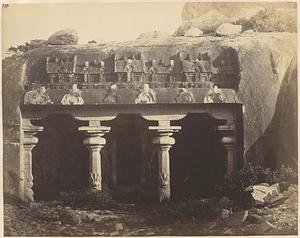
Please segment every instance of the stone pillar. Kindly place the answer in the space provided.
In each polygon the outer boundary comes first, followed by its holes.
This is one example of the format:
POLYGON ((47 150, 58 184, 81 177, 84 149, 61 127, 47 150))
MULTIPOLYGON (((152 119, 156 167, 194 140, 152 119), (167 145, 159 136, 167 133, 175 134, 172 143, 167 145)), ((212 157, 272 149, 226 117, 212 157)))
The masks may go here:
POLYGON ((19 196, 21 200, 28 202, 33 202, 34 200, 34 194, 32 188, 33 184, 32 165, 32 150, 38 142, 38 138, 34 136, 37 133, 43 130, 43 127, 39 126, 36 126, 32 125, 29 119, 23 119, 22 121, 23 139, 22 148, 22 152, 20 166, 21 183, 19 189, 19 196))
POLYGON ((236 152, 235 146, 234 127, 235 126, 227 125, 220 125, 222 126, 217 126, 217 133, 219 137, 220 142, 224 147, 226 151, 226 174, 229 175, 234 171, 237 169, 236 166, 236 161, 235 150, 236 152))
POLYGON ((170 162, 169 151, 171 146, 175 144, 175 139, 171 137, 173 133, 178 131, 182 127, 178 126, 170 126, 170 121, 159 121, 159 126, 150 126, 149 129, 154 131, 157 133, 153 139, 153 144, 157 146, 158 148, 158 201, 161 202, 166 201, 170 199, 170 162))
POLYGON ((104 146, 106 142, 105 138, 103 138, 104 134, 109 132, 110 131, 110 127, 101 126, 99 121, 89 121, 89 126, 87 126, 79 127, 79 131, 83 131, 84 133, 84 137, 83 141, 84 145, 88 148, 90 154, 89 155, 89 189, 94 190, 101 191, 102 189, 102 184, 101 161, 101 150, 103 146, 104 146))

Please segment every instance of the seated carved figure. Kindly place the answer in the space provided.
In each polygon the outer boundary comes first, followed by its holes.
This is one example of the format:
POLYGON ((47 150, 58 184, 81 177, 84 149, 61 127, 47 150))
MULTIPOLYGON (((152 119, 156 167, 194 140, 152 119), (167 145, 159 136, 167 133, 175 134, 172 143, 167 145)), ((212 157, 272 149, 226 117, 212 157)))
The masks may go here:
POLYGON ((72 88, 68 93, 64 95, 61 101, 62 104, 65 105, 79 105, 84 104, 84 101, 82 97, 81 96, 81 91, 78 89, 76 84, 73 84, 72 88))
POLYGON ((180 88, 178 91, 178 93, 175 99, 175 102, 178 103, 191 103, 195 102, 195 99, 193 94, 186 89, 184 88, 180 88))
POLYGON ((41 87, 33 90, 26 93, 24 97, 24 104, 51 104, 53 103, 50 98, 48 94, 47 95, 46 90, 44 86, 41 87))
POLYGON ((222 89, 220 89, 215 85, 213 89, 209 89, 208 93, 205 97, 204 99, 204 103, 224 103, 226 102, 226 98, 223 94, 221 90, 222 89))
POLYGON ((148 104, 155 103, 156 101, 156 96, 154 90, 150 88, 148 84, 144 84, 144 85, 141 91, 136 98, 135 101, 136 104, 148 104))
POLYGON ((108 93, 107 93, 103 100, 103 102, 110 104, 119 103, 120 101, 120 97, 118 93, 117 92, 117 85, 113 84, 113 86, 112 84, 108 93))

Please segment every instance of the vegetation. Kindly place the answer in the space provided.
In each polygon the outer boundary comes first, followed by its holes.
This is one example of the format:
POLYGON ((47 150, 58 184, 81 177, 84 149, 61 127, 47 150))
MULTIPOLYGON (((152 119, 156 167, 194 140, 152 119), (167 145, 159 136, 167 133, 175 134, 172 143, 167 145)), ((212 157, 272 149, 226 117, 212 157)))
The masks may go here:
POLYGON ((285 191, 291 183, 297 183, 297 177, 298 177, 297 173, 293 168, 282 166, 280 169, 273 171, 271 169, 262 167, 260 164, 256 166, 249 163, 248 165, 239 171, 229 176, 226 176, 222 184, 217 185, 215 188, 216 193, 221 196, 227 196, 233 199, 237 199, 243 197, 245 189, 252 185, 263 183, 273 184, 275 183, 279 183, 281 189, 285 191))

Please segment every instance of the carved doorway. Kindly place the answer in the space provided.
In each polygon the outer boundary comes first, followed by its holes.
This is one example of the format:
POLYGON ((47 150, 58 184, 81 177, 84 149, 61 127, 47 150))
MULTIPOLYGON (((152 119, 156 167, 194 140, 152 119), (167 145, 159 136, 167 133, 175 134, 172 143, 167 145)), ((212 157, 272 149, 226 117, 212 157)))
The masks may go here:
POLYGON ((182 128, 180 133, 174 135, 176 142, 170 151, 171 162, 171 194, 172 198, 195 197, 201 196, 202 197, 212 195, 214 186, 224 178, 226 166, 225 165, 225 150, 219 142, 215 130, 215 126, 221 123, 221 121, 213 118, 208 114, 205 113, 201 114, 194 114, 189 114, 183 119, 177 122, 176 125, 180 125, 182 128))

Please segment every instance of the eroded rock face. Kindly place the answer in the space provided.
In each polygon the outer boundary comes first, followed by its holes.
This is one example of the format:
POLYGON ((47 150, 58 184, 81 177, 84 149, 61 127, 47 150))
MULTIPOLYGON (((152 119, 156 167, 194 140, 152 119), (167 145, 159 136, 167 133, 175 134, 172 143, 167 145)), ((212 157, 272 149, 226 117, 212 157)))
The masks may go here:
POLYGON ((60 31, 59 31, 50 36, 47 43, 51 45, 73 45, 77 44, 78 40, 78 35, 76 31, 72 29, 65 29, 60 31))

